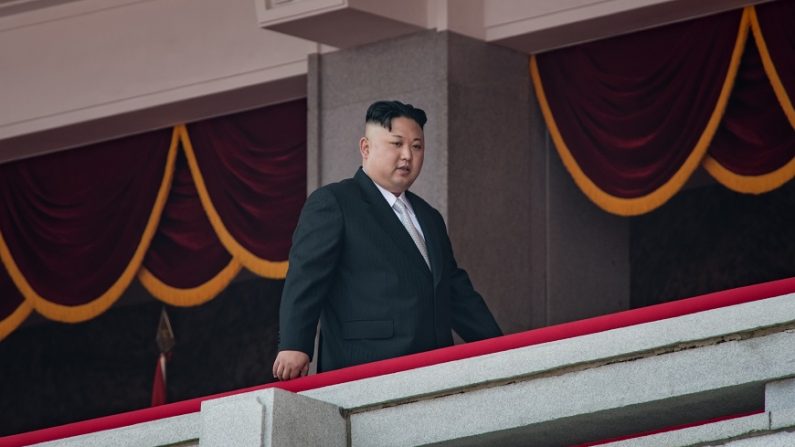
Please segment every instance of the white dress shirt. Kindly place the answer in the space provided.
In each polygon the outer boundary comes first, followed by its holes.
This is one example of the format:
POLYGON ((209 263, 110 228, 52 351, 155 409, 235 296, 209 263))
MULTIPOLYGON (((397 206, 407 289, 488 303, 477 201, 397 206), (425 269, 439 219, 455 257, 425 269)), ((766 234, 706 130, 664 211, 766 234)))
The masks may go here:
POLYGON ((393 208, 397 200, 402 200, 407 206, 409 216, 412 223, 420 235, 425 239, 423 231, 417 219, 413 209, 410 203, 405 196, 404 192, 398 197, 382 187, 375 182, 373 182, 382 194, 390 207, 399 219, 400 220, 401 218, 397 211, 393 208))

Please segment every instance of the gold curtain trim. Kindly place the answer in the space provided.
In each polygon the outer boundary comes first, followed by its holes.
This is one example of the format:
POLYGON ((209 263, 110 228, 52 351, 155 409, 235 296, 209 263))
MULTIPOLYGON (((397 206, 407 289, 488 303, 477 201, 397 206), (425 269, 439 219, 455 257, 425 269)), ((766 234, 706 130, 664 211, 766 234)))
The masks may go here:
POLYGON ((605 211, 622 216, 633 216, 650 212, 666 202, 679 191, 701 162, 717 129, 726 107, 738 71, 748 34, 749 8, 745 7, 743 11, 728 71, 723 83, 717 103, 707 124, 691 153, 670 180, 645 196, 633 198, 623 198, 607 193, 586 176, 573 156, 560 132, 548 103, 539 72, 535 55, 531 56, 530 65, 531 76, 542 112, 554 144, 566 168, 578 186, 588 198, 605 211))
POLYGON ((221 243, 231 255, 239 261, 242 266, 263 277, 274 279, 285 279, 288 265, 288 261, 271 261, 260 258, 241 245, 229 232, 213 204, 206 187, 186 126, 182 123, 174 128, 179 133, 189 166, 204 210, 221 243))
MULTIPOLYGON (((737 192, 749 194, 761 194, 774 190, 791 180, 795 175, 795 156, 788 163, 772 172, 756 176, 746 176, 732 172, 711 156, 707 155, 702 164, 710 175, 727 188, 737 192)), ((750 27, 762 60, 764 69, 774 91, 777 99, 791 126, 795 129, 795 110, 779 76, 763 35, 755 7, 749 5, 748 9, 750 27)))
POLYGON ((17 308, 17 309, 4 319, 0 321, 0 341, 1 341, 18 327, 29 316, 33 309, 29 302, 23 301, 17 308))
POLYGON ((784 111, 792 127, 795 128, 795 109, 787 92, 783 85, 771 56, 762 32, 758 17, 754 6, 745 7, 749 12, 750 25, 762 60, 764 69, 769 79, 781 107, 784 111))
POLYGON ((232 258, 229 263, 210 280, 198 286, 190 288, 178 288, 166 284, 145 267, 141 267, 138 278, 148 292, 161 301, 174 306, 183 307, 198 306, 211 300, 227 287, 230 282, 236 277, 242 267, 236 259, 232 258))
POLYGON ((727 188, 740 193, 753 194, 760 194, 768 192, 778 188, 786 183, 795 177, 795 156, 788 163, 772 172, 756 176, 748 176, 737 174, 727 169, 711 156, 707 155, 703 162, 703 166, 713 178, 727 188))
POLYGON ((32 287, 19 269, 10 252, 0 232, 0 258, 5 265, 14 283, 29 304, 38 312, 49 319, 57 321, 74 323, 88 320, 99 315, 109 308, 121 295, 126 289, 138 271, 156 229, 169 192, 173 175, 178 143, 178 133, 173 132, 164 174, 151 214, 142 234, 140 242, 127 266, 119 277, 108 290, 98 297, 82 305, 70 306, 54 303, 39 295, 32 287))

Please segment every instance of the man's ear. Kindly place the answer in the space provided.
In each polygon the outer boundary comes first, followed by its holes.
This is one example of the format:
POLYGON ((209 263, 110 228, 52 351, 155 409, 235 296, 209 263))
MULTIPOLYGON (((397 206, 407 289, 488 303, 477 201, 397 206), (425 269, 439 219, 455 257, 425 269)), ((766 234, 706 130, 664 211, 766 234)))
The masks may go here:
POLYGON ((367 159, 369 155, 369 141, 366 137, 362 137, 359 142, 359 147, 361 155, 363 160, 367 159))

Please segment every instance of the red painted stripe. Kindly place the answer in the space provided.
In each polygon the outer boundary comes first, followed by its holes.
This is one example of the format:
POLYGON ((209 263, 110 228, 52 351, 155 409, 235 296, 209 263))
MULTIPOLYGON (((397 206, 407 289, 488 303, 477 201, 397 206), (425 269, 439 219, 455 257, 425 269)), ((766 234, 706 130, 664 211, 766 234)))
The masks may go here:
POLYGON ((765 413, 764 409, 756 411, 719 417, 701 421, 684 424, 658 429, 648 431, 599 441, 576 445, 571 447, 591 447, 619 441, 633 439, 656 434, 674 431, 694 427, 745 417, 765 413))
POLYGON ((117 428, 200 411, 201 401, 274 387, 294 392, 298 392, 468 358, 635 325, 662 320, 787 294, 795 292, 795 277, 785 279, 723 291, 646 307, 537 329, 519 333, 356 366, 305 377, 285 382, 267 384, 109 416, 34 431, 0 438, 0 447, 16 447, 117 428))

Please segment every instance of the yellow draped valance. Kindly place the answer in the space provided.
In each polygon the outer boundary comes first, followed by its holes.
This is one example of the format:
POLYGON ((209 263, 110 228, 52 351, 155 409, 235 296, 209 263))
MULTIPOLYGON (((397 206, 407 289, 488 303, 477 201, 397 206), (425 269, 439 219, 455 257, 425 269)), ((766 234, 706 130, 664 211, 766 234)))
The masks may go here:
POLYGON ((83 322, 104 312, 122 295, 136 275, 147 290, 160 301, 177 306, 196 306, 216 297, 244 267, 265 278, 282 279, 286 276, 290 237, 305 197, 305 100, 299 100, 203 122, 201 128, 212 141, 204 144, 204 156, 235 154, 240 165, 255 168, 253 190, 215 192, 206 187, 205 174, 212 169, 213 178, 234 182, 239 173, 221 163, 203 167, 186 125, 178 125, 169 130, 167 146, 158 147, 166 130, 102 144, 86 152, 79 149, 0 166, 4 173, 0 193, 6 189, 4 219, 0 219, 0 255, 5 271, 0 268, 0 291, 9 290, 0 303, 0 340, 17 328, 34 309, 52 321, 83 322), (92 265, 113 267, 93 278, 70 277, 64 270, 84 271, 86 256, 93 256, 92 265), (180 174, 194 194, 171 196, 178 156, 182 158, 180 174), (226 200, 225 208, 253 210, 253 215, 226 216, 213 200, 226 200), (170 234, 161 232, 163 215, 170 214, 170 234), (102 281, 111 284, 96 295, 85 290, 97 290, 102 281), (25 185, 38 185, 40 176, 49 177, 40 190, 25 185), (93 161, 99 153, 116 166, 93 161), (48 260, 49 264, 37 270, 36 259, 48 260), (20 222, 40 218, 31 229, 20 222), (28 190, 28 195, 20 199, 14 188, 28 190), (98 252, 93 237, 106 243, 98 252), (63 284, 47 281, 48 276, 62 278, 63 284), (229 223, 247 242, 238 241, 229 223), (113 240, 116 227, 124 238, 113 240), (145 186, 157 177, 158 187, 145 186), (182 247, 178 243, 182 238, 190 241, 182 247), (152 191, 148 204, 146 191, 152 191), (256 231, 261 226, 268 231, 256 231))
MULTIPOLYGON (((766 172, 751 174, 737 172, 722 165, 713 153, 716 133, 722 124, 744 56, 750 29, 779 104, 793 125, 792 103, 777 74, 775 64, 766 46, 754 5, 739 11, 674 25, 533 56, 530 61, 530 72, 541 110, 555 147, 564 165, 578 186, 589 199, 608 212, 629 217, 646 213, 664 204, 684 185, 698 166, 702 165, 717 181, 738 192, 759 194, 776 188, 795 177, 795 146, 781 148, 774 156, 784 160, 766 172), (683 103, 682 95, 692 99, 690 103, 683 103), (718 57, 725 54, 726 62, 718 57)), ((731 156, 734 149, 721 135, 724 152, 731 156)))

